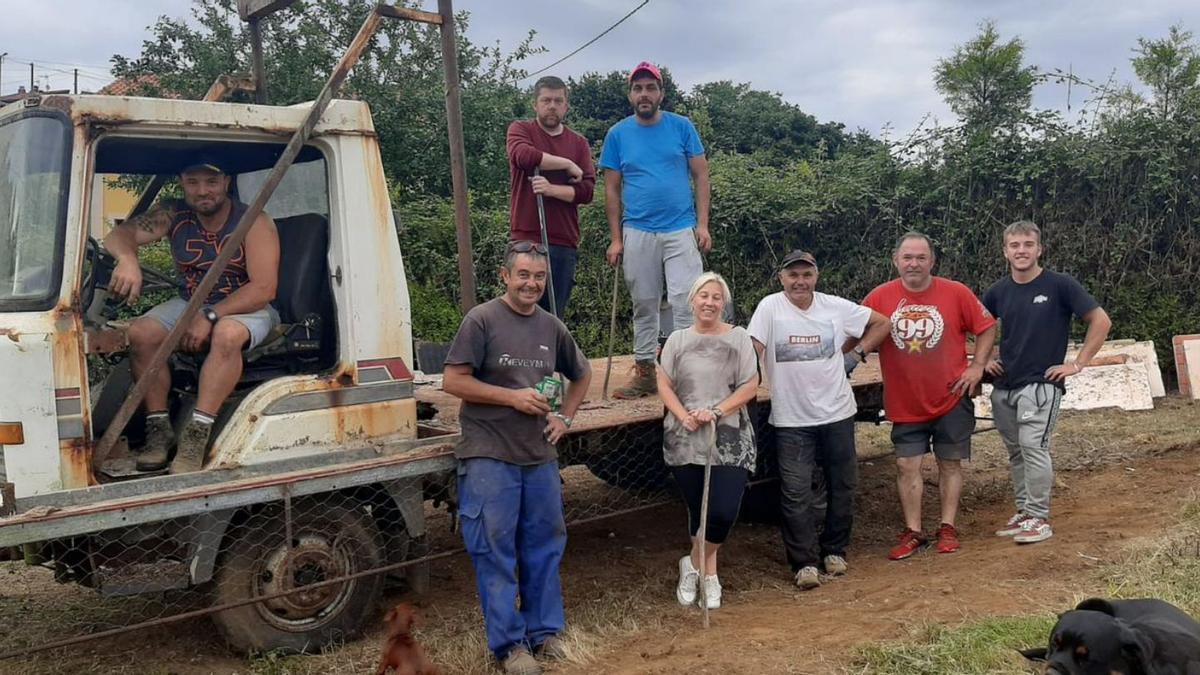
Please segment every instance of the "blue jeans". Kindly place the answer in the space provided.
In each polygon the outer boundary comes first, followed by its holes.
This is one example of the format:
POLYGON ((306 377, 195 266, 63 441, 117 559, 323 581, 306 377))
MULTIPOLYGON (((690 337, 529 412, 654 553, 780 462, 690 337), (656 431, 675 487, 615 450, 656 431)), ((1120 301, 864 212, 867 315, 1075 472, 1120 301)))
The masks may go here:
POLYGON ((483 613, 489 651, 501 660, 515 647, 522 645, 534 650, 547 638, 565 630, 565 622, 559 570, 566 542, 560 479, 556 461, 528 467, 487 458, 472 458, 459 461, 458 472, 459 513, 465 546, 472 559, 483 613))
MULTIPOLYGON (((549 257, 551 268, 551 280, 554 291, 558 319, 563 319, 573 288, 578 254, 576 249, 564 246, 550 245, 549 250, 549 257)), ((538 303, 547 312, 551 312, 550 299, 551 290, 549 283, 538 303)))

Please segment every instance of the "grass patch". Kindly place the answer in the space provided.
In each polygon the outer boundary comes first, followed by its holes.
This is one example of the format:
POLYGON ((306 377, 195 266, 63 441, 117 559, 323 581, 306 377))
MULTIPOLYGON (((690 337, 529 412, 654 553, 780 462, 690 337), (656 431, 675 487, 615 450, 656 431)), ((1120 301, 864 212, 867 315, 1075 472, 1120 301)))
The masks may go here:
POLYGON ((982 675, 996 673, 1030 673, 1030 668, 1016 650, 1042 643, 1056 619, 1053 615, 993 617, 959 626, 925 625, 918 629, 913 637, 901 643, 889 643, 859 648, 852 670, 883 675, 957 673, 982 675))
MULTIPOLYGON (((1012 617, 992 617, 959 625, 928 624, 918 627, 907 640, 859 647, 855 652, 849 671, 877 674, 949 674, 1031 673, 1036 671, 1015 650, 1044 643, 1057 618, 1053 615, 1028 615, 1012 617)), ((1200 496, 1193 492, 1181 512, 1177 523, 1153 546, 1143 544, 1126 550, 1115 561, 1100 568, 1097 581, 1106 589, 1100 595, 1115 598, 1158 598, 1172 603, 1194 616, 1200 615, 1200 496)))

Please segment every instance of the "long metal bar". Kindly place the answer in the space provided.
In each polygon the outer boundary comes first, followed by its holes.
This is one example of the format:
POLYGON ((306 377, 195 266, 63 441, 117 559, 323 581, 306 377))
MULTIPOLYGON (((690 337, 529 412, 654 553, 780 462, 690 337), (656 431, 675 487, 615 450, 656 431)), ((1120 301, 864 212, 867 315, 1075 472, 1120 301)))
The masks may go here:
POLYGON ((0 660, 12 659, 51 649, 57 649, 94 640, 107 638, 147 628, 171 624, 243 606, 271 600, 301 592, 309 592, 315 589, 331 585, 343 583, 367 576, 375 576, 418 564, 426 563, 454 556, 464 552, 463 547, 384 566, 336 578, 305 585, 292 589, 209 607, 100 632, 36 646, 14 652, 0 654, 0 660))
MULTIPOLYGON (((10 653, 0 654, 0 660, 12 659, 51 649, 56 649, 154 627, 205 616, 214 613, 311 590, 360 578, 390 572, 417 564, 427 563, 455 556, 466 551, 462 548, 456 548, 416 559, 404 561, 287 590, 238 601, 191 611, 168 617, 164 617, 109 630, 36 646, 10 653)), ((672 502, 669 497, 661 500, 569 522, 569 527, 575 527, 661 507, 672 502)))
POLYGON ((452 0, 439 0, 438 4, 441 21, 441 42, 445 80, 446 105, 452 186, 461 292, 460 307, 464 313, 475 305, 476 298, 471 229, 468 207, 465 147, 462 125, 460 84, 457 54, 457 43, 452 0))
POLYGON ((254 99, 256 104, 267 105, 267 84, 263 51, 261 23, 261 18, 256 16, 248 20, 252 51, 252 65, 255 88, 254 99))
POLYGON ((240 250, 245 237, 313 131, 333 97, 363 53, 382 20, 381 13, 373 10, 367 17, 359 31, 312 106, 305 121, 293 135, 268 177, 264 185, 237 225, 209 270, 193 293, 179 320, 155 353, 149 366, 129 393, 94 450, 92 461, 93 468, 98 468, 108 456, 138 406, 142 401, 149 386, 175 349, 194 316, 231 260, 240 250))
MULTIPOLYGON (((183 474, 148 477, 22 497, 16 500, 18 511, 24 513, 39 506, 59 510, 81 507, 96 507, 103 503, 180 493, 197 488, 216 490, 227 484, 254 479, 268 479, 277 475, 320 472, 350 472, 380 463, 411 464, 435 457, 451 454, 457 434, 433 438, 405 441, 379 446, 365 445, 343 449, 335 452, 323 451, 302 456, 183 474)), ((0 519, 0 531, 11 521, 0 519)))
POLYGON ((16 515, 0 529, 0 547, 88 534, 106 530, 185 517, 222 509, 229 509, 282 500, 288 490, 294 498, 364 485, 372 485, 398 479, 452 471, 455 465, 452 455, 445 454, 417 463, 393 460, 377 462, 351 468, 277 477, 218 486, 210 490, 199 488, 179 493, 159 494, 137 500, 117 501, 54 512, 16 515))

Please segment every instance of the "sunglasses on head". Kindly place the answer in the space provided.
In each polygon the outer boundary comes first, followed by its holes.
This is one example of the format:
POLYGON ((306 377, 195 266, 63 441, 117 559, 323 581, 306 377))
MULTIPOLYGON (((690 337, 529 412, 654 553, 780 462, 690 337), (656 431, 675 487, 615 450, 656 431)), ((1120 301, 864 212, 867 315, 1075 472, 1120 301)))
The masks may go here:
POLYGON ((508 247, 509 252, 522 253, 526 253, 533 252, 542 255, 547 255, 547 248, 540 243, 524 240, 509 242, 508 247))

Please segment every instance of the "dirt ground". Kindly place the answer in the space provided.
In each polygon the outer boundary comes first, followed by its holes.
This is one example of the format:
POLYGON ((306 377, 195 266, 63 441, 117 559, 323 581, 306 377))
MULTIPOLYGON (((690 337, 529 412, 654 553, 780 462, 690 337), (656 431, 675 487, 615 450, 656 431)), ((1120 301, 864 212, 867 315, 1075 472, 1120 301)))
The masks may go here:
MULTIPOLYGON (((1055 538, 1026 548, 990 535, 1012 512, 1005 457, 995 432, 978 434, 959 523, 964 548, 956 554, 939 555, 929 550, 898 564, 884 558, 900 525, 892 461, 886 456, 861 464, 859 509, 848 575, 804 594, 791 586, 775 526, 764 524, 740 524, 722 554, 723 608, 713 612, 711 629, 703 630, 699 610, 679 607, 674 600, 675 563, 685 547, 683 508, 674 504, 573 528, 562 570, 573 656, 550 673, 858 673, 851 662, 855 646, 904 638, 915 627, 930 622, 955 624, 978 617, 1059 610, 1090 594, 1106 594, 1095 568, 1117 557, 1128 545, 1150 541, 1168 530, 1200 482, 1200 404, 1171 397, 1158 401, 1155 411, 1131 413, 1110 410, 1063 414, 1056 439, 1057 484, 1054 511, 1055 538)), ((373 673, 380 637, 377 627, 360 640, 315 656, 283 658, 269 655, 248 661, 228 653, 207 621, 199 620, 0 664, 0 672, 61 673, 373 673)), ((448 673, 489 673, 469 561, 460 555, 433 567, 433 592, 418 600, 426 617, 419 637, 448 673)), ((84 590, 54 584, 43 572, 8 563, 0 569, 0 644, 14 645, 15 630, 84 631, 98 606, 84 590), (51 622, 29 623, 30 616, 52 617, 51 622)), ((886 428, 860 427, 860 445, 886 449, 886 428)), ((926 526, 936 526, 936 473, 927 474, 926 526)), ((410 599, 398 591, 389 593, 386 603, 410 599)), ((45 640, 40 633, 23 641, 45 640)))

